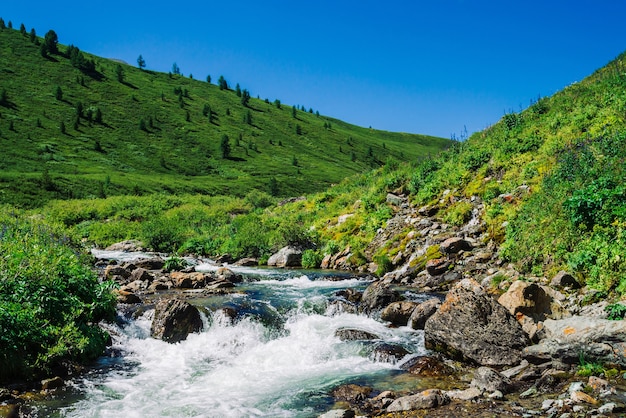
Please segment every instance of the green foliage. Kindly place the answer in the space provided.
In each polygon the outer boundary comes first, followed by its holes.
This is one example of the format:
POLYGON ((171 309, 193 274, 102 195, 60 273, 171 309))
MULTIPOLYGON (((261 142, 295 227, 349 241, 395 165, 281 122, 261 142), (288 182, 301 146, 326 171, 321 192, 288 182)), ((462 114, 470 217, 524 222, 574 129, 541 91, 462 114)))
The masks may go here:
POLYGON ((146 246, 157 252, 171 252, 177 250, 183 242, 184 240, 182 227, 174 220, 168 219, 163 217, 159 217, 147 221, 142 224, 142 230, 141 239, 146 246))
POLYGON ((66 362, 83 362, 93 360, 103 352, 107 339, 106 334, 95 324, 102 319, 112 320, 114 315, 115 299, 111 292, 111 282, 100 283, 85 261, 70 247, 67 238, 59 234, 58 228, 12 213, 6 206, 0 214, 0 278, 0 382, 5 382, 9 379, 27 378, 46 373, 66 362))
POLYGON ((579 363, 576 374, 582 377, 596 376, 600 376, 604 374, 605 369, 603 365, 597 362, 590 362, 585 359, 585 355, 581 352, 579 355, 579 363))
POLYGON ((613 303, 606 306, 604 310, 607 312, 607 319, 612 320, 619 320, 623 319, 626 315, 626 305, 619 303, 613 303))
POLYGON ((393 266, 392 262, 387 255, 383 254, 375 257, 374 256, 374 261, 378 266, 378 267, 376 271, 376 275, 380 277, 389 272, 393 270, 393 266))
POLYGON ((444 210, 442 217, 443 221, 447 223, 452 225, 459 226, 465 223, 470 220, 472 213, 473 206, 470 202, 462 200, 452 204, 444 210))
POLYGON ((302 267, 308 269, 314 269, 319 267, 323 258, 323 256, 318 252, 312 249, 308 249, 303 252, 302 257, 302 267))
POLYGON ((188 267, 189 263, 184 259, 180 257, 174 255, 169 257, 165 259, 164 264, 163 271, 169 272, 174 271, 180 271, 188 267))

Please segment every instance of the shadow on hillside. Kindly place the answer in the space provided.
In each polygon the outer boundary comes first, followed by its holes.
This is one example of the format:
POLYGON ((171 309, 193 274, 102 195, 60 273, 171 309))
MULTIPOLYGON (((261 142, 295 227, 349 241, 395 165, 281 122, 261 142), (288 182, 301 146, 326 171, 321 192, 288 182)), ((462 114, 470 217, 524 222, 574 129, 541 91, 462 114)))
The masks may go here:
POLYGON ((138 87, 137 87, 131 83, 126 81, 123 81, 120 83, 134 90, 138 90, 138 87))
POLYGON ((230 156, 225 159, 227 159, 231 161, 239 162, 243 162, 247 161, 246 159, 239 157, 230 156))

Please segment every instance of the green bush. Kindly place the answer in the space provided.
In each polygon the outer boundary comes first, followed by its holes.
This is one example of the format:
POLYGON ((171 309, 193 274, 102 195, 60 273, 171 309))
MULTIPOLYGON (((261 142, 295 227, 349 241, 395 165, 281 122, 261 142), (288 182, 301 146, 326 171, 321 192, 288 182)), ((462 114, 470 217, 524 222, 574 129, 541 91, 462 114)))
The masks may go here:
POLYGON ((14 215, 0 214, 0 268, 0 382, 21 378, 31 378, 37 375, 50 373, 55 368, 69 362, 86 362, 94 359, 102 353, 108 339, 107 334, 96 325, 100 320, 110 320, 114 318, 115 299, 111 292, 112 282, 99 283, 98 278, 83 259, 69 245, 69 240, 59 233, 57 229, 31 218, 27 219, 14 215))
POLYGON ((308 269, 312 269, 317 268, 320 266, 322 259, 322 255, 317 251, 310 249, 308 249, 303 252, 302 257, 302 267, 308 269))
POLYGON ((607 312, 607 319, 612 320, 619 320, 623 319, 626 314, 626 305, 619 303, 613 303, 605 307, 605 311, 607 312))
POLYGON ((157 252, 176 252, 184 241, 182 225, 172 220, 161 217, 157 217, 142 224, 141 239, 146 246, 157 252))

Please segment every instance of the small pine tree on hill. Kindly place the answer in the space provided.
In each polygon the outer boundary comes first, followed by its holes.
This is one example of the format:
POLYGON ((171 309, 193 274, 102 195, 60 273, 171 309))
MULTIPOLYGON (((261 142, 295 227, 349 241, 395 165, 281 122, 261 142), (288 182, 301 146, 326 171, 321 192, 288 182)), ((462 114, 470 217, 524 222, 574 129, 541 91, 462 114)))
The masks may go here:
POLYGON ((138 58, 137 59, 138 68, 140 69, 144 69, 146 65, 146 63, 144 59, 141 54, 140 54, 138 58))
POLYGON ((228 136, 224 134, 221 139, 220 145, 220 149, 222 154, 222 158, 226 159, 230 156, 231 150, 231 149, 228 136))

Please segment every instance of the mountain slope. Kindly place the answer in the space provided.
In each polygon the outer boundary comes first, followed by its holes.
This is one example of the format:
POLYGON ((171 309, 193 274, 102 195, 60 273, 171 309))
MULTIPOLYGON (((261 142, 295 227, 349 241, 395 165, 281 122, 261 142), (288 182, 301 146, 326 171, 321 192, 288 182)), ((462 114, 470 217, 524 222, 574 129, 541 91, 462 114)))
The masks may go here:
POLYGON ((175 74, 156 73, 83 53, 76 48, 59 46, 59 54, 41 55, 42 38, 31 39, 17 30, 0 29, 0 91, 3 95, 0 111, 0 152, 4 157, 0 163, 0 201, 25 206, 37 206, 52 198, 76 198, 124 194, 147 194, 158 192, 244 195, 253 188, 265 190, 273 183, 273 194, 286 196, 318 191, 350 175, 371 169, 388 159, 414 160, 436 152, 450 144, 449 140, 427 136, 385 132, 362 128, 323 116, 309 108, 305 111, 270 100, 250 99, 244 106, 242 99, 246 89, 222 89, 216 85, 175 74), (224 159, 223 141, 227 141, 230 151, 224 159))

